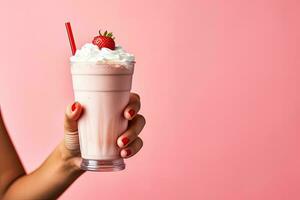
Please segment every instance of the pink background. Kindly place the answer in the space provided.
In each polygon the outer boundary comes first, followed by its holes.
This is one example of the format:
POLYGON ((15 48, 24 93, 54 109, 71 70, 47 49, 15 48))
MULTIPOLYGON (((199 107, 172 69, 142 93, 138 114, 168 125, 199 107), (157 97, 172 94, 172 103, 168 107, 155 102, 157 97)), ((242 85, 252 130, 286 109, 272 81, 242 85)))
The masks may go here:
POLYGON ((90 0, 82 1, 37 1, 27 0, 25 1, 2 1, 0 9, 0 57, 1 61, 0 74, 0 101, 4 117, 14 142, 28 171, 35 169, 46 157, 63 137, 63 114, 66 106, 73 98, 68 61, 70 50, 64 26, 64 21, 71 20, 78 46, 90 41, 100 28, 113 31, 117 38, 117 42, 136 55, 137 59, 133 90, 141 95, 143 106, 141 112, 147 117, 147 125, 142 134, 145 143, 141 152, 132 159, 127 160, 127 170, 117 173, 86 173, 59 199, 129 199, 133 200, 148 199, 222 199, 229 200, 254 199, 259 200, 300 199, 300 112, 298 91, 300 71, 300 22, 300 4, 298 0, 233 0, 223 1, 219 0, 205 1, 194 0, 108 1, 90 0))

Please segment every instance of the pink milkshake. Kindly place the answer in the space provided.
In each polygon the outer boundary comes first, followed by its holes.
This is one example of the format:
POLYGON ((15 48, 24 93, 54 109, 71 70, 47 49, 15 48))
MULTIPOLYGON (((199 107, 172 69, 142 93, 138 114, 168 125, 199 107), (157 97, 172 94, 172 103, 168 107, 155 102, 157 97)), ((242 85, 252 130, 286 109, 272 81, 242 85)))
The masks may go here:
POLYGON ((75 100, 79 102, 83 106, 84 110, 83 114, 78 123, 81 155, 83 159, 81 169, 93 171, 117 171, 125 168, 125 164, 123 160, 120 156, 120 149, 117 145, 117 139, 127 128, 128 121, 124 118, 123 113, 125 108, 129 101, 132 79, 134 68, 134 56, 126 52, 118 45, 114 50, 106 48, 99 49, 96 45, 88 43, 79 50, 77 50, 75 55, 71 57, 71 70, 75 100))

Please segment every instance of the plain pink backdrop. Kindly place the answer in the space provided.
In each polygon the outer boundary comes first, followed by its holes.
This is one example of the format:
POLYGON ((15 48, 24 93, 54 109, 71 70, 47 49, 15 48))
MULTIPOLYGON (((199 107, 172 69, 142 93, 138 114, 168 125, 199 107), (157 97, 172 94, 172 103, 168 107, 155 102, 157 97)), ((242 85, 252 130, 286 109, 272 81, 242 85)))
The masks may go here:
POLYGON ((0 103, 7 126, 27 171, 35 169, 54 148, 63 137, 63 116, 66 105, 72 102, 73 97, 68 60, 70 50, 64 25, 67 20, 71 20, 78 47, 90 41, 100 28, 113 31, 118 43, 136 55, 137 62, 132 91, 138 92, 141 96, 143 106, 141 112, 147 117, 147 125, 142 134, 144 141, 144 147, 138 155, 126 161, 127 170, 116 173, 86 173, 63 194, 60 199, 110 199, 114 200, 127 199, 135 200, 152 199, 263 200, 300 199, 300 97, 297 93, 299 89, 300 63, 299 55, 300 49, 300 4, 298 0, 216 0, 208 1, 193 0, 108 1, 92 0, 39 1, 28 0, 24 1, 2 1, 0 9, 0 103))

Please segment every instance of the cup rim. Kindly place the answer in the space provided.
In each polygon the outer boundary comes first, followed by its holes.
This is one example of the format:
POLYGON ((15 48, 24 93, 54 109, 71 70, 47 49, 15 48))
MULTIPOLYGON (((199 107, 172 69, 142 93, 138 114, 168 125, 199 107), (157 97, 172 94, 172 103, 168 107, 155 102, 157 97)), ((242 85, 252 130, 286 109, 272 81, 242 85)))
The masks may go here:
POLYGON ((131 65, 136 63, 136 61, 124 62, 119 62, 109 63, 105 63, 90 61, 70 61, 70 64, 88 64, 103 65, 126 65, 130 64, 131 65))

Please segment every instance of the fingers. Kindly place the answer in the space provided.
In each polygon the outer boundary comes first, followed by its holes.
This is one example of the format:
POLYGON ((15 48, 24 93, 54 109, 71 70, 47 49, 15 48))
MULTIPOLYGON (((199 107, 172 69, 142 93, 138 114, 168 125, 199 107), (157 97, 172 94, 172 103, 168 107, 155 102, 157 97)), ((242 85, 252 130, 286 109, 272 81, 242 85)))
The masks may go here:
POLYGON ((141 149, 143 145, 143 141, 139 137, 127 147, 121 150, 120 155, 121 153, 121 157, 126 158, 128 158, 134 155, 141 149))
POLYGON ((146 123, 145 119, 143 116, 138 114, 130 123, 128 129, 118 138, 117 143, 119 147, 123 148, 130 144, 131 143, 135 140, 136 140, 139 134, 142 130, 144 127, 146 123))
POLYGON ((79 119, 83 109, 82 108, 81 104, 77 102, 75 102, 71 105, 68 105, 65 114, 65 119, 64 124, 65 132, 73 132, 77 131, 78 127, 77 126, 77 120, 79 119))
POLYGON ((130 96, 129 104, 127 106, 124 111, 124 117, 129 120, 132 120, 138 112, 139 111, 141 106, 140 99, 139 95, 135 93, 131 93, 130 96))
POLYGON ((120 153, 122 158, 128 158, 134 155, 141 149, 143 145, 143 141, 138 136, 144 127, 146 123, 146 122, 145 118, 141 115, 137 114, 140 109, 141 105, 140 100, 140 96, 134 93, 130 93, 130 99, 129 103, 125 109, 124 112, 124 117, 129 120, 131 120, 128 128, 126 132, 124 133, 118 138, 117 143, 120 148, 123 148, 120 153))

